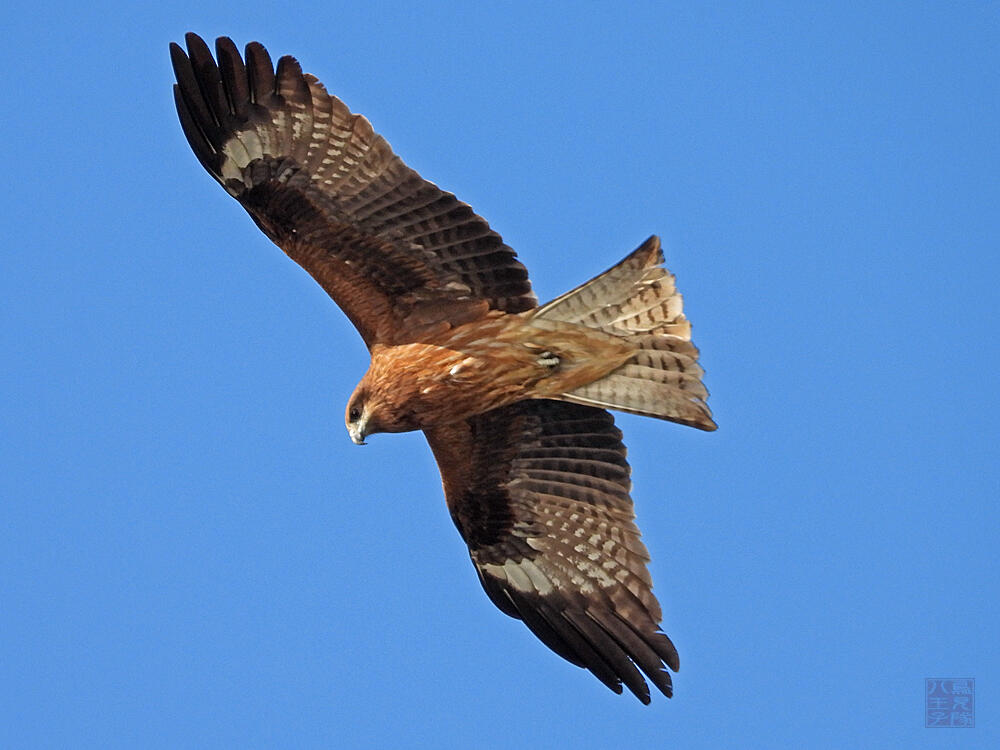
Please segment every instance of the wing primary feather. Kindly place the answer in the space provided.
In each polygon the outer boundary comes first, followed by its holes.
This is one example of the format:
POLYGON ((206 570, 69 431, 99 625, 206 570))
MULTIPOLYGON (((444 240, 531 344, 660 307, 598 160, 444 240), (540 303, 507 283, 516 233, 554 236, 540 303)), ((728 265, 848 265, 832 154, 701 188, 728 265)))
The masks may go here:
POLYGON ((311 144, 314 119, 312 115, 312 95, 299 63, 294 57, 284 56, 279 59, 276 74, 276 89, 283 99, 293 120, 289 133, 292 137, 286 148, 297 164, 302 165, 307 163, 311 144))
POLYGON ((564 616, 612 667, 625 686, 644 704, 649 704, 651 699, 648 686, 636 666, 619 644, 595 621, 588 617, 586 613, 571 609, 563 612, 564 616))
POLYGON ((295 90, 297 94, 303 97, 310 97, 311 95, 307 85, 303 77, 303 72, 299 63, 295 57, 289 55, 285 55, 279 58, 276 72, 277 90, 282 91, 289 89, 295 90))
POLYGON ((615 671, 569 621, 564 618, 559 611, 548 604, 540 597, 535 596, 533 602, 527 602, 518 597, 511 597, 518 609, 522 619, 532 632, 554 651, 561 655, 567 650, 577 658, 568 660, 586 668, 605 685, 616 693, 621 695, 622 689, 621 682, 615 671), (553 633, 559 647, 551 646, 553 633))
POLYGON ((204 101, 208 106, 213 122, 219 130, 219 134, 225 132, 224 115, 228 114, 229 106, 225 96, 218 67, 206 43, 197 35, 188 32, 185 38, 188 48, 188 56, 204 101))
POLYGON ((216 53, 224 90, 228 100, 230 112, 242 122, 246 119, 248 112, 247 108, 250 101, 250 90, 248 84, 247 72, 238 50, 232 40, 227 37, 221 37, 216 40, 216 53))
POLYGON ((175 43, 171 43, 170 51, 172 64, 179 89, 191 120, 196 123, 201 131, 206 142, 212 146, 212 150, 216 151, 220 140, 221 134, 213 114, 209 109, 201 91, 192 63, 182 48, 175 43))
POLYGON ((510 591, 503 590, 504 597, 514 612, 514 617, 523 621, 532 633, 537 637, 549 648, 563 658, 576 666, 587 669, 587 665, 568 642, 542 617, 525 607, 519 607, 510 591), (527 614, 527 619, 520 614, 523 608, 527 614))
POLYGON ((614 615, 649 645, 662 660, 669 667, 674 671, 679 671, 679 659, 677 651, 669 637, 658 630, 653 631, 650 635, 645 636, 637 629, 636 625, 626 619, 617 612, 614 615))
POLYGON ((211 174, 215 176, 217 172, 217 154, 204 132, 192 116, 179 85, 175 83, 174 88, 175 104, 183 131, 200 163, 211 174))
MULTIPOLYGON (((646 674, 656 687, 668 697, 672 697, 672 681, 670 675, 663 668, 663 657, 659 654, 638 634, 624 621, 612 612, 596 608, 588 608, 587 613, 601 628, 613 637, 642 671, 646 674)), ((676 651, 674 652, 674 659, 666 664, 677 671, 676 651)))
POLYGON ((252 102, 262 105, 266 104, 275 91, 275 80, 272 62, 269 53, 259 42, 251 42, 246 45, 245 56, 252 102))

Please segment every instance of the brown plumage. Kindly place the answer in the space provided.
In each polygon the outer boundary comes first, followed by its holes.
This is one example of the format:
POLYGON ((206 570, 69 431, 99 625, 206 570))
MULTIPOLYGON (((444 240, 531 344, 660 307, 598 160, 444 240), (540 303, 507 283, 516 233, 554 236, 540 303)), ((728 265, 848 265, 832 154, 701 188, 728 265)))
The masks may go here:
POLYGON ((676 650, 659 628, 661 614, 646 566, 649 557, 634 524, 626 450, 607 408, 658 417, 707 430, 715 429, 681 300, 654 236, 609 271, 539 307, 523 267, 497 234, 466 205, 407 168, 364 118, 353 114, 290 56, 280 58, 276 70, 262 45, 249 43, 243 59, 230 39, 217 39, 215 59, 199 36, 187 34, 187 50, 171 44, 177 110, 186 136, 201 164, 245 208, 264 233, 316 279, 355 324, 371 352, 371 365, 348 402, 345 419, 355 443, 375 433, 423 429, 440 468, 448 507, 489 597, 503 612, 520 619, 549 647, 620 693, 623 684, 645 703, 651 698, 643 674, 667 697, 672 692, 669 669, 678 669, 676 650))

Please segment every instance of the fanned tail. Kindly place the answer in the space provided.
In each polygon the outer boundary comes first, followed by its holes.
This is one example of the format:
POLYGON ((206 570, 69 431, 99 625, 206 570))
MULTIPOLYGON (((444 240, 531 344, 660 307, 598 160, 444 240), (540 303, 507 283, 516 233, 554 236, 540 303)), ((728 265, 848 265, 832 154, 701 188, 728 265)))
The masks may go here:
POLYGON ((708 392, 701 381, 704 371, 698 363, 698 351, 691 341, 691 325, 683 314, 682 297, 676 288, 674 276, 662 266, 664 259, 658 237, 652 236, 637 249, 611 269, 535 310, 532 317, 572 323, 595 329, 625 339, 638 349, 632 358, 605 377, 561 395, 561 400, 665 419, 709 431, 717 429, 706 402, 708 392))

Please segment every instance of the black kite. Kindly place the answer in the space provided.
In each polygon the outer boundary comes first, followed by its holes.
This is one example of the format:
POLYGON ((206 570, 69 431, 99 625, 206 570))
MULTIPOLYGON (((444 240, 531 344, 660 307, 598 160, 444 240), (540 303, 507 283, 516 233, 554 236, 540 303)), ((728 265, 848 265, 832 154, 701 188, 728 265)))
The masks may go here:
POLYGON ((187 34, 187 51, 171 44, 177 110, 187 139, 204 168, 245 208, 264 233, 318 281, 356 326, 371 352, 371 365, 348 402, 345 422, 357 444, 373 433, 423 429, 440 468, 447 503, 487 595, 505 613, 521 620, 550 648, 620 694, 623 684, 647 704, 651 695, 640 670, 668 697, 672 692, 669 669, 678 669, 677 651, 659 627, 662 612, 651 590, 647 553, 634 522, 626 448, 607 408, 656 417, 707 430, 715 429, 681 300, 654 236, 606 273, 539 307, 524 267, 496 233, 471 208, 406 167, 364 117, 354 115, 291 57, 281 57, 276 68, 260 43, 248 44, 243 59, 230 38, 217 39, 216 60, 200 37, 187 34))

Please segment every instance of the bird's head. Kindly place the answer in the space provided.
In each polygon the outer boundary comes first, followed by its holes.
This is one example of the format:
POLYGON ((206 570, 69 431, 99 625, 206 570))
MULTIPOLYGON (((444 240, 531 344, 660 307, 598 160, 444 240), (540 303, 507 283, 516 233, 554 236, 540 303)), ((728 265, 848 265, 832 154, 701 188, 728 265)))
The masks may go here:
POLYGON ((373 409, 374 405, 370 399, 362 381, 355 390, 348 402, 345 414, 345 422, 350 436, 353 442, 358 445, 364 445, 366 436, 377 431, 375 428, 377 423, 373 421, 373 409))
POLYGON ((384 432, 403 432, 419 428, 415 417, 402 394, 381 388, 366 375, 358 385, 348 402, 345 412, 345 421, 350 437, 355 444, 364 445, 366 436, 384 432))

